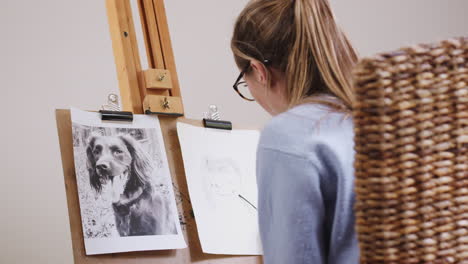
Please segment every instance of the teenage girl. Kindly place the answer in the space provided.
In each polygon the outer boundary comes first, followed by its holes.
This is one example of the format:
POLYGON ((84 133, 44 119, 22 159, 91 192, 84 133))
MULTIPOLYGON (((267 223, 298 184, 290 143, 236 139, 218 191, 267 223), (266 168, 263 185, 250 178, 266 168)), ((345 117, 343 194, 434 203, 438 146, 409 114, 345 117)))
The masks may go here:
POLYGON ((350 115, 355 99, 352 83, 352 69, 357 61, 356 53, 342 30, 337 26, 328 0, 252 0, 237 18, 231 44, 236 63, 241 72, 234 88, 244 99, 257 101, 273 118, 262 131, 257 154, 257 176, 259 192, 259 223, 265 264, 290 264, 307 263, 354 264, 359 262, 359 250, 354 226, 356 221, 353 212, 354 194, 353 187, 354 175, 353 164, 354 160, 353 125, 350 115), (243 84, 247 85, 252 98, 247 97, 241 90, 243 84))

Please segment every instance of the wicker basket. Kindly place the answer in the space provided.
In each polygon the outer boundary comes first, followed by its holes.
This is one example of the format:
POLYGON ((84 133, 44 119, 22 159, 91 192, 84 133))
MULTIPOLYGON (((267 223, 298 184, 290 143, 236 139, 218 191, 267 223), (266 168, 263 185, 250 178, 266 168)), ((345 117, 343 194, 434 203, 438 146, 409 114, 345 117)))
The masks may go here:
POLYGON ((371 264, 384 263, 468 263, 468 38, 457 38, 430 45, 420 45, 362 60, 355 71, 357 102, 354 112, 356 153, 355 166, 357 200, 355 204, 357 229, 361 252, 361 263, 371 264))

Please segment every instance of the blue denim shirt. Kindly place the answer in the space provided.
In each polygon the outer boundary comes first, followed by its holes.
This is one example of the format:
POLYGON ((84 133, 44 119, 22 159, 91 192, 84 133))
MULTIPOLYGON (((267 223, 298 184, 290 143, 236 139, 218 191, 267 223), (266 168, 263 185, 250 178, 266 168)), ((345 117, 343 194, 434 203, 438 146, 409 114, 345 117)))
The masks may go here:
POLYGON ((316 104, 303 104, 274 117, 262 131, 257 153, 257 179, 259 191, 259 223, 265 264, 320 264, 324 263, 337 264, 350 264, 359 263, 359 251, 355 228, 355 219, 353 211, 354 201, 354 135, 352 117, 346 119, 344 114, 330 112, 328 107, 316 104))

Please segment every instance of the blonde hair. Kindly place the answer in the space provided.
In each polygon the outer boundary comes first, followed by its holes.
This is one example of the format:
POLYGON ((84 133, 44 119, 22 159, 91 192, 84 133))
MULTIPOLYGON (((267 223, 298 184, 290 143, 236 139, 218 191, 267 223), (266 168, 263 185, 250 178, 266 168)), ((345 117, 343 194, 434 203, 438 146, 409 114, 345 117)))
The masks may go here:
MULTIPOLYGON (((328 105, 340 112, 350 113, 355 101, 352 77, 352 70, 358 59, 357 54, 344 33, 337 25, 328 0, 252 0, 243 10, 236 21, 231 46, 235 60, 239 68, 245 68, 253 59, 263 62, 267 60, 272 63, 267 65, 279 70, 285 74, 287 84, 286 95, 289 107, 304 103, 320 103, 328 105)), ((268 80, 272 74, 268 71, 268 80)))

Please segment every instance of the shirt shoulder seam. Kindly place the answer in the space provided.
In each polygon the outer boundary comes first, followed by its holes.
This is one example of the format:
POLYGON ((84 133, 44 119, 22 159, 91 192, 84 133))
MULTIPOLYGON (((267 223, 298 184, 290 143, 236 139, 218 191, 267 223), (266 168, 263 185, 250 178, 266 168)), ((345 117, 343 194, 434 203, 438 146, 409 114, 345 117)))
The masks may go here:
POLYGON ((261 146, 260 144, 259 149, 262 150, 260 149, 268 150, 270 151, 279 153, 296 158, 301 159, 309 163, 313 166, 317 167, 311 159, 305 156, 295 153, 287 151, 286 151, 276 148, 265 146, 261 146))

